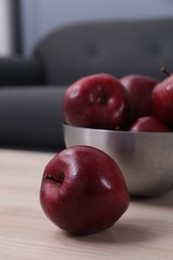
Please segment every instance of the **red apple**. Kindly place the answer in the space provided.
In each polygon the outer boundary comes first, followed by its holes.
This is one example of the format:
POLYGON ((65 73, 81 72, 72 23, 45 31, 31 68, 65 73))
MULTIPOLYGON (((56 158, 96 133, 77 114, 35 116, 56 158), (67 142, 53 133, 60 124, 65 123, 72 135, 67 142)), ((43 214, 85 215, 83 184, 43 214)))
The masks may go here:
POLYGON ((119 80, 111 75, 107 74, 95 74, 88 76, 84 77, 75 82, 69 87, 65 93, 63 100, 63 110, 65 122, 70 125, 82 127, 96 128, 109 129, 114 129, 125 128, 128 124, 130 120, 131 116, 131 107, 126 90, 123 87, 119 80))
POLYGON ((55 156, 47 165, 44 171, 40 191, 40 200, 43 211, 52 222, 62 229, 73 234, 81 235, 98 232, 106 229, 113 225, 122 215, 128 207, 129 203, 129 197, 127 187, 121 172, 118 166, 112 158, 104 152, 96 148, 88 146, 73 146, 62 151, 55 156))
POLYGON ((143 75, 133 74, 131 74, 120 78, 120 82, 121 82, 128 92, 132 101, 132 103, 134 107, 134 118, 135 118, 152 115, 152 109, 151 94, 153 89, 158 82, 157 80, 151 77, 143 75))
POLYGON ((171 74, 171 75, 155 86, 155 87, 152 92, 152 102, 154 111, 156 116, 159 118, 166 124, 170 127, 172 128, 173 126, 173 74, 171 74))
POLYGON ((149 117, 142 117, 137 119, 130 128, 129 131, 134 132, 171 132, 171 130, 162 122, 157 118, 150 116, 151 117, 147 116, 149 117))

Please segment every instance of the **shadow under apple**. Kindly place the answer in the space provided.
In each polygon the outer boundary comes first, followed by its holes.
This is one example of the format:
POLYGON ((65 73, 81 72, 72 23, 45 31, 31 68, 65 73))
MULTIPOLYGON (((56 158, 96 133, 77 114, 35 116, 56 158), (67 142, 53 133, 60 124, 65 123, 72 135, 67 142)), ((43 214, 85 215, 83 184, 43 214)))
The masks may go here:
POLYGON ((118 244, 129 244, 138 243, 148 240, 146 241, 151 240, 155 238, 156 234, 151 228, 151 226, 147 224, 147 220, 144 221, 137 225, 137 224, 134 223, 138 220, 133 220, 132 222, 124 223, 118 222, 108 229, 104 231, 89 235, 75 236, 62 231, 57 231, 62 233, 56 233, 56 237, 62 235, 71 240, 71 239, 79 242, 92 243, 96 243, 94 244, 100 243, 113 244, 111 243, 118 244))

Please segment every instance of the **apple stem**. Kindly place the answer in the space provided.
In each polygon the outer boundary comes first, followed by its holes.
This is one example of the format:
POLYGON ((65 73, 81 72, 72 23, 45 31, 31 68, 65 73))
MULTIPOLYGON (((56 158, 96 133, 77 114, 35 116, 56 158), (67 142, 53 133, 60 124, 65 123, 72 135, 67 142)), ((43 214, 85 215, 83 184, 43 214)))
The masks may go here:
POLYGON ((52 180, 56 180, 52 177, 53 176, 49 174, 45 176, 45 179, 52 180))
POLYGON ((45 179, 55 182, 56 182, 58 187, 59 187, 63 184, 64 178, 63 176, 57 180, 58 179, 56 179, 50 174, 49 174, 45 176, 45 179))
POLYGON ((97 102, 96 100, 97 104, 104 104, 105 102, 106 101, 102 98, 97 98, 97 102))
POLYGON ((170 75, 170 73, 164 68, 166 67, 161 67, 161 69, 160 69, 162 73, 163 71, 168 78, 170 75))

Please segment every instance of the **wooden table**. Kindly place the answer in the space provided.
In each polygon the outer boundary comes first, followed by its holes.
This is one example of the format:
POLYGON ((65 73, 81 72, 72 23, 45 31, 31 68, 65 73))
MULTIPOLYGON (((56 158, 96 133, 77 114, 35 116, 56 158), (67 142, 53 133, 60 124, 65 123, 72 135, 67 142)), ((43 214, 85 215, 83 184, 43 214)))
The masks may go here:
POLYGON ((74 237, 67 234, 59 229, 46 218, 40 206, 39 199, 39 191, 42 174, 45 166, 54 155, 53 153, 23 151, 0 149, 0 259, 3 260, 33 260, 37 259, 42 260, 79 260, 102 259, 106 260, 113 259, 124 260, 128 259, 135 260, 135 259, 148 260, 173 260, 173 192, 168 193, 158 198, 136 200, 132 200, 129 208, 119 221, 111 228, 105 231, 93 235, 78 237, 74 237))

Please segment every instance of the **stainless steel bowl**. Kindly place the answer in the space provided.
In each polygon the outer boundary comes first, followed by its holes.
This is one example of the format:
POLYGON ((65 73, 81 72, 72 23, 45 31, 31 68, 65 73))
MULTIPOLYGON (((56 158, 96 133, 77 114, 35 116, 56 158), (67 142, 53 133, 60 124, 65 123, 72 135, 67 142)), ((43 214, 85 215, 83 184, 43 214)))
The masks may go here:
POLYGON ((146 133, 142 132, 136 133, 121 131, 94 129, 75 127, 64 124, 63 126, 65 143, 67 148, 74 145, 89 145, 101 149, 113 158, 119 166, 123 174, 127 184, 130 195, 135 196, 142 196, 147 197, 160 195, 173 188, 173 133, 146 133))

